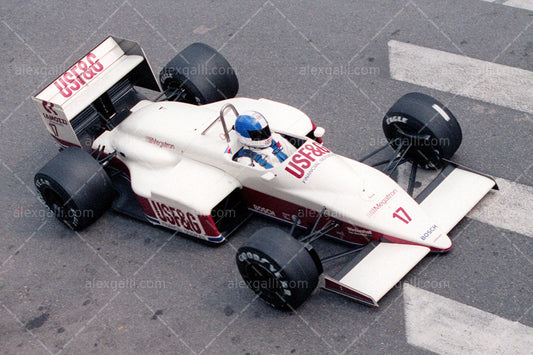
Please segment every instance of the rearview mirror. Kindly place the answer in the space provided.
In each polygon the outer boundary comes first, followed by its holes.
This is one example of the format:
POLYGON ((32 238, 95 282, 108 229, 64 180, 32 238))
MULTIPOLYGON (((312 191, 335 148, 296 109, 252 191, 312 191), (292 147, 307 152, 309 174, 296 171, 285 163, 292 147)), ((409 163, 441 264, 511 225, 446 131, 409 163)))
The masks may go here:
POLYGON ((325 129, 322 127, 316 127, 313 133, 316 138, 322 138, 325 133, 325 129))

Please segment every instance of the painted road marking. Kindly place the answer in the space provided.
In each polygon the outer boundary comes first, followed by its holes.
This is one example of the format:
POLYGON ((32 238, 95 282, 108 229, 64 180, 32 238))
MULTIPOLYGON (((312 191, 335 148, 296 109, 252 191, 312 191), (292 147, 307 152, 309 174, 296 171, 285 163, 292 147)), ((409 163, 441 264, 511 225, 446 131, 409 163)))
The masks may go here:
POLYGON ((442 354, 523 354, 530 353, 533 348, 533 329, 518 322, 514 322, 416 287, 406 283, 403 292, 406 329, 407 340, 409 344, 442 354))
POLYGON ((533 218, 530 217, 533 210, 533 187, 513 182, 499 178, 495 178, 500 189, 499 191, 491 190, 467 216, 487 224, 490 224, 496 227, 507 229, 533 238, 533 218))
POLYGON ((392 40, 388 42, 391 78, 447 92, 533 114, 533 72, 438 50, 392 40))
MULTIPOLYGON (((533 210, 533 187, 514 182, 501 178, 495 178, 499 187, 499 191, 492 190, 465 216, 486 224, 505 229, 531 237, 533 237, 533 218, 530 217, 533 210)), ((398 168, 398 182, 402 187, 407 188, 410 171, 410 164, 404 164, 398 168)), ((435 177, 435 173, 433 173, 418 169, 417 180, 422 183, 423 188, 435 177)), ((414 196, 415 196, 423 189, 416 189, 414 196)))
POLYGON ((501 0, 483 0, 483 1, 500 4, 512 7, 529 10, 533 11, 533 0, 507 0, 509 1, 501 0))

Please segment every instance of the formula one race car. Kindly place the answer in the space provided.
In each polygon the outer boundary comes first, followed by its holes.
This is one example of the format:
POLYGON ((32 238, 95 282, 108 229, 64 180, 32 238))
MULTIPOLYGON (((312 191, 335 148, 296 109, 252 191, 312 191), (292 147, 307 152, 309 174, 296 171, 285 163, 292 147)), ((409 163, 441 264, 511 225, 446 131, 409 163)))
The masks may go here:
POLYGON ((139 220, 166 227, 211 243, 221 243, 256 212, 291 225, 291 233, 271 227, 256 232, 237 250, 236 261, 242 277, 258 295, 275 308, 293 311, 309 296, 320 282, 321 287, 373 306, 428 253, 448 251, 453 244, 447 234, 495 184, 492 178, 459 167, 448 160, 461 144, 461 130, 454 115, 437 100, 420 93, 411 93, 399 98, 382 121, 388 144, 370 155, 389 150, 392 156, 375 166, 386 166, 382 171, 357 161, 335 154, 322 144, 323 128, 317 127, 304 112, 284 104, 266 99, 236 98, 238 83, 234 71, 223 56, 205 44, 195 43, 183 50, 163 68, 157 81, 141 47, 134 42, 110 36, 33 98, 46 127, 62 150, 35 175, 35 185, 41 197, 58 219, 73 230, 84 229, 110 208, 139 220), (266 117, 272 131, 290 142, 294 152, 274 166, 250 166, 237 160, 243 147, 234 127, 238 114, 251 110, 259 112, 266 117), (350 250, 321 258, 312 243, 323 235, 350 245, 350 250), (436 178, 415 198, 411 197, 418 166, 435 170, 436 178), (412 164, 409 186, 404 190, 390 177, 404 161, 412 164), (328 275, 322 267, 326 261, 349 257, 355 251, 361 251, 336 275, 328 275), (145 99, 139 88, 157 91, 160 95, 152 100, 145 99), (293 237, 295 230, 306 231, 300 237, 293 237))

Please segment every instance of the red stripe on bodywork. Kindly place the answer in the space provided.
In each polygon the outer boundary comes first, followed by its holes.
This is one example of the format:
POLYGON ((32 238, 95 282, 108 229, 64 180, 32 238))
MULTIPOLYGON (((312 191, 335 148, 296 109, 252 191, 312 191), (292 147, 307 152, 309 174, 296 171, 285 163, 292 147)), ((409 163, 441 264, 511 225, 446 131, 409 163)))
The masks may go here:
MULTIPOLYGON (((313 225, 321 212, 306 208, 285 200, 277 198, 249 188, 243 187, 243 195, 248 208, 254 211, 289 223, 293 223, 292 216, 298 215, 300 219, 299 226, 306 228, 313 225)), ((328 233, 328 236, 347 242, 357 244, 366 244, 373 240, 373 235, 372 231, 341 221, 342 225, 328 233)), ((320 221, 317 227, 319 229, 328 223, 337 219, 327 216, 323 216, 320 221)))
POLYGON ((217 228, 215 224, 215 223, 210 215, 198 215, 198 218, 201 224, 206 235, 210 237, 216 237, 220 236, 220 233, 217 228))
POLYGON ((155 219, 158 219, 148 199, 138 195, 136 195, 141 207, 146 215, 155 219))

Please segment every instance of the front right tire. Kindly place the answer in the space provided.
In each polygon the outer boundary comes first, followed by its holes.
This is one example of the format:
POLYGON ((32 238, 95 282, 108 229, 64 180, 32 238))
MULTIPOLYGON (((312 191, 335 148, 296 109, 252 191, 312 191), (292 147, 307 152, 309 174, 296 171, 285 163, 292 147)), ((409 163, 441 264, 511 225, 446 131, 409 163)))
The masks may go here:
POLYGON ((395 149, 402 143, 404 147, 411 146, 405 156, 424 168, 431 169, 437 168, 443 165, 442 159, 450 159, 462 143, 462 132, 456 118, 448 108, 433 97, 417 92, 404 95, 393 104, 386 114, 383 120, 383 130, 386 137, 395 149))
POLYGON ((212 47, 202 43, 193 43, 176 55, 161 71, 159 76, 161 86, 167 93, 168 100, 175 101, 182 101, 194 104, 201 105, 235 97, 238 91, 239 86, 237 78, 233 69, 226 59, 212 47), (182 94, 173 94, 173 92, 179 92, 183 90, 182 94))

